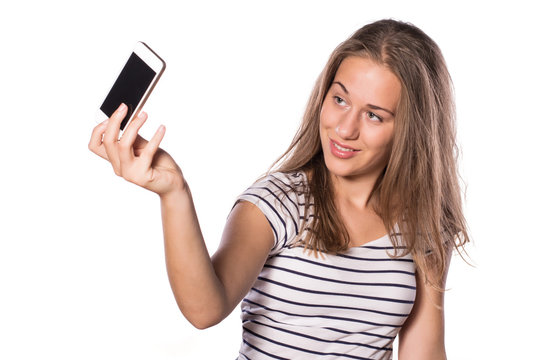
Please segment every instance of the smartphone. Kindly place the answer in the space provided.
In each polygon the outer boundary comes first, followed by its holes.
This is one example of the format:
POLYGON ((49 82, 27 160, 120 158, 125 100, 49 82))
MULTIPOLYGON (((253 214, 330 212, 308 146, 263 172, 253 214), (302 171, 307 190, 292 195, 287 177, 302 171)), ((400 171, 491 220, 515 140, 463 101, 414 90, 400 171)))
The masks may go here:
POLYGON ((132 52, 98 111, 96 121, 101 122, 109 118, 120 105, 122 103, 127 105, 128 111, 120 126, 120 135, 132 119, 136 117, 145 103, 165 69, 166 65, 163 59, 156 54, 149 46, 142 42, 137 42, 132 52))

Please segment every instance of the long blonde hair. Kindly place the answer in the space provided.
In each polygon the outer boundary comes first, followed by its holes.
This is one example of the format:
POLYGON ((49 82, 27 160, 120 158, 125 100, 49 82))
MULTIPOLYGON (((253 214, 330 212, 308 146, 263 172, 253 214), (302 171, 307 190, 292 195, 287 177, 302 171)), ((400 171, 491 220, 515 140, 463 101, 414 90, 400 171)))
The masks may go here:
POLYGON ((306 194, 314 203, 314 220, 305 246, 316 251, 335 253, 344 251, 349 247, 350 238, 334 202, 330 176, 323 159, 319 130, 320 113, 324 99, 342 61, 349 56, 362 56, 384 66, 396 75, 401 84, 401 93, 396 112, 394 133, 390 157, 387 165, 379 177, 370 195, 370 201, 383 222, 395 248, 406 245, 406 253, 411 253, 419 269, 425 274, 430 274, 430 282, 436 287, 443 278, 448 265, 448 251, 450 247, 461 248, 469 239, 466 223, 462 209, 457 162, 458 149, 456 145, 455 112, 452 83, 443 56, 437 44, 422 31, 413 25, 393 20, 382 20, 364 26, 335 49, 317 81, 310 98, 301 125, 288 149, 274 164, 273 169, 284 172, 304 171, 310 174, 306 194))

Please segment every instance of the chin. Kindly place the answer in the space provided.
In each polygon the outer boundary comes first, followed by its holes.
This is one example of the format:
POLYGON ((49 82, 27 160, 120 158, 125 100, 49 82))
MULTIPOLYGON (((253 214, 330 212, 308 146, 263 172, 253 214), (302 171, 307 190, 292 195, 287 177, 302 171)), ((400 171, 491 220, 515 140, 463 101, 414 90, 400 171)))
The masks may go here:
POLYGON ((378 176, 383 171, 384 167, 376 166, 372 166, 357 164, 348 163, 332 158, 328 159, 325 155, 325 159, 324 157, 326 167, 330 173, 334 176, 345 178, 356 178, 366 176, 370 177, 373 176, 378 176))
POLYGON ((328 168, 330 174, 336 177, 345 178, 352 178, 357 177, 362 175, 362 173, 354 172, 355 171, 340 170, 342 169, 335 170, 328 168))
POLYGON ((330 160, 329 162, 325 156, 325 163, 326 167, 331 174, 335 176, 342 177, 348 177, 360 175, 363 172, 358 170, 360 169, 354 169, 350 166, 347 164, 340 164, 339 162, 330 160))

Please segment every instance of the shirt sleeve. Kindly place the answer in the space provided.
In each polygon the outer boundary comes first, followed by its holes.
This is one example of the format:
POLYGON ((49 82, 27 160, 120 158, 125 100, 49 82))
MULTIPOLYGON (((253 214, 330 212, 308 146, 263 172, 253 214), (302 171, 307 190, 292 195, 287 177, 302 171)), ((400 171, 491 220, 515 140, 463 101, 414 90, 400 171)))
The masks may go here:
POLYGON ((284 248, 290 245, 295 239, 299 231, 300 210, 298 193, 294 190, 294 182, 290 175, 279 173, 273 173, 256 182, 240 195, 237 199, 236 204, 240 201, 247 201, 252 203, 257 206, 267 219, 272 229, 274 236, 274 245, 270 251, 270 256, 277 254, 284 248))

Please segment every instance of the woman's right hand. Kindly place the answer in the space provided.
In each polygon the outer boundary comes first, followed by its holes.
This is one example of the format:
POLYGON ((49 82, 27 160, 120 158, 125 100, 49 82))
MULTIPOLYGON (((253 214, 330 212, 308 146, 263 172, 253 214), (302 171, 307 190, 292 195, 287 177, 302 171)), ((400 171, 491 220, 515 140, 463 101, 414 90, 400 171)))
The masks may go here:
POLYGON ((94 129, 88 146, 91 151, 110 162, 116 174, 133 183, 156 193, 162 197, 175 191, 185 189, 186 185, 180 169, 171 156, 159 147, 165 133, 165 127, 161 125, 149 142, 141 137, 138 132, 148 117, 143 111, 134 119, 130 123, 118 141, 120 125, 127 111, 127 107, 123 103, 109 119, 98 125, 94 129))
POLYGON ((203 236, 192 199, 180 169, 169 154, 159 148, 165 132, 161 126, 148 142, 137 134, 147 117, 143 112, 127 126, 120 141, 118 137, 120 124, 127 110, 121 106, 108 120, 94 128, 89 144, 89 149, 111 163, 116 174, 132 182, 160 195, 164 240, 165 256, 169 278, 174 295, 180 309, 191 323, 199 329, 206 328, 219 322, 227 316, 247 293, 259 274, 274 242, 274 236, 268 220, 256 206, 247 202, 241 202, 231 210, 220 246, 214 257, 210 257, 203 236))

